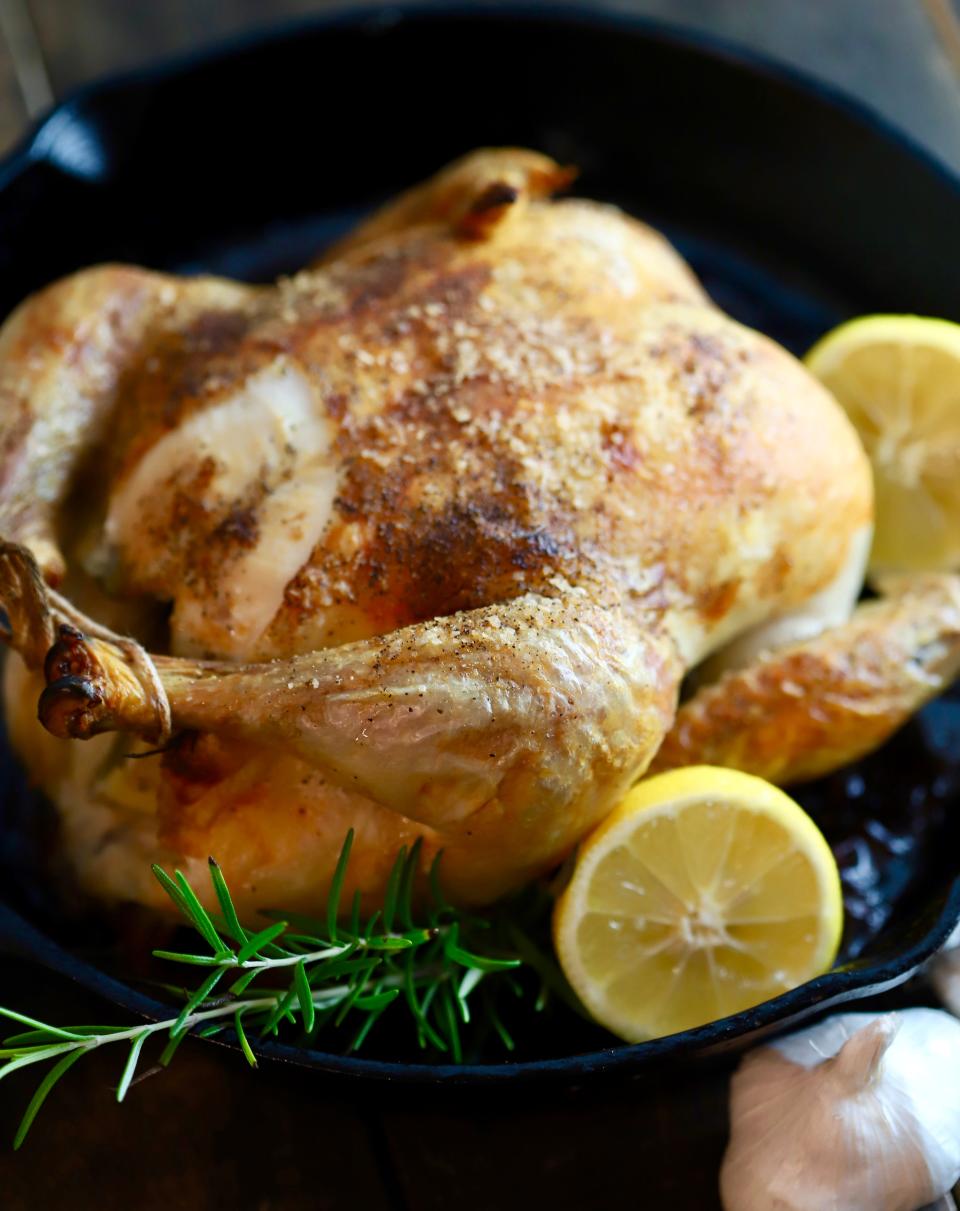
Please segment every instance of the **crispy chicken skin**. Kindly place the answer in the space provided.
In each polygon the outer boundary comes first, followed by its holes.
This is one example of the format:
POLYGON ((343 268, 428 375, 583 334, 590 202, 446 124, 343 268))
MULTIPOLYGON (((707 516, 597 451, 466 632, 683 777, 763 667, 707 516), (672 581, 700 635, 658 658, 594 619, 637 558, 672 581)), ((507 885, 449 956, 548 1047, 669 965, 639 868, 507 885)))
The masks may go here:
POLYGON ((4 598, 18 659, 8 662, 7 698, 13 742, 61 809, 67 845, 86 884, 100 896, 155 901, 143 858, 186 864, 217 855, 247 910, 270 902, 313 907, 321 900, 346 827, 356 828, 354 886, 376 893, 400 843, 424 836, 426 861, 441 847, 448 891, 465 902, 487 902, 556 864, 647 767, 670 728, 683 673, 732 638, 814 601, 843 575, 873 515, 869 464, 836 402, 781 347, 719 313, 676 253, 653 231, 609 206, 549 197, 571 174, 531 151, 476 152, 382 210, 311 269, 267 289, 108 265, 74 275, 25 302, 0 332, 0 505, 4 598), (148 638, 167 625, 166 653, 146 669, 137 647, 92 624, 53 589, 58 585, 101 623, 148 638), (132 762, 122 755, 163 735, 170 724, 175 738, 163 756, 132 762), (98 738, 72 745, 45 734, 20 705, 40 698, 40 718, 57 737, 98 738))
POLYGON ((944 690, 960 675, 960 577, 931 576, 898 586, 887 598, 862 604, 847 624, 832 628, 813 639, 765 653, 747 667, 726 673, 716 682, 703 688, 679 709, 675 723, 649 768, 651 773, 699 762, 733 767, 785 785, 818 777, 860 758, 880 745, 930 698, 944 690))

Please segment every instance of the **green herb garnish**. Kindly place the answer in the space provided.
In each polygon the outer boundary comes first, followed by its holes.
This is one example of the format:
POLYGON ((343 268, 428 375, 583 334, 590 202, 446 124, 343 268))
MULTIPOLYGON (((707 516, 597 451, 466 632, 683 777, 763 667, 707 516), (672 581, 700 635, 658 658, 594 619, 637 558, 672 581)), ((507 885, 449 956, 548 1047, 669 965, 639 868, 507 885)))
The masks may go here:
POLYGON ((264 913, 273 923, 254 933, 241 924, 220 866, 210 858, 210 875, 220 912, 208 912, 183 874, 152 867, 159 883, 207 948, 194 951, 154 950, 158 959, 209 969, 193 992, 163 986, 186 997, 178 1013, 166 1020, 131 1026, 58 1027, 0 1007, 0 1015, 29 1028, 5 1039, 0 1047, 0 1079, 23 1067, 53 1061, 22 1118, 13 1145, 19 1148, 49 1092, 70 1067, 85 1054, 108 1044, 127 1044, 128 1054, 115 1094, 122 1102, 134 1079, 144 1045, 154 1035, 167 1039, 158 1063, 165 1068, 184 1036, 208 1037, 232 1030, 249 1065, 257 1067, 251 1040, 292 1033, 292 1041, 309 1048, 325 1028, 347 1026, 353 1030, 346 1050, 357 1051, 385 1012, 406 1010, 419 1047, 442 1053, 458 1064, 464 1057, 464 1030, 472 1021, 471 1005, 479 998, 482 1007, 475 1016, 508 1051, 515 1046, 496 1001, 501 990, 523 997, 528 990, 513 973, 524 965, 535 975, 531 991, 539 1010, 552 990, 567 999, 555 962, 530 939, 512 916, 484 917, 455 909, 442 898, 435 860, 430 876, 430 904, 418 914, 413 901, 413 886, 420 859, 420 843, 400 851, 390 874, 381 907, 362 924, 357 896, 348 914, 341 913, 341 896, 353 837, 352 830, 344 841, 322 920, 295 913, 264 913))

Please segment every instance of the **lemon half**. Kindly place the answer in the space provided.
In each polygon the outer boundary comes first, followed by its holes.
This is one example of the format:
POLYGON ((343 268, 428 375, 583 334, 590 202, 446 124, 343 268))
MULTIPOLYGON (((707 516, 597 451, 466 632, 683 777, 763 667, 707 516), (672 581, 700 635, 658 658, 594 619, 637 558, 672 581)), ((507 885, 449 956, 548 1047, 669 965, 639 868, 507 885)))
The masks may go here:
POLYGON ((806 364, 842 404, 861 438, 874 469, 876 497, 876 529, 870 565, 872 571, 945 571, 960 567, 960 323, 914 316, 875 315, 844 323, 817 343, 806 357, 806 364))
POLYGON ((837 864, 825 839, 801 807, 780 790, 761 779, 732 770, 701 766, 667 772, 636 785, 617 809, 581 847, 571 879, 554 908, 554 940, 558 958, 569 981, 595 1019, 623 1039, 637 1041, 671 1034, 718 1019, 769 999, 829 969, 837 953, 844 917, 837 864))

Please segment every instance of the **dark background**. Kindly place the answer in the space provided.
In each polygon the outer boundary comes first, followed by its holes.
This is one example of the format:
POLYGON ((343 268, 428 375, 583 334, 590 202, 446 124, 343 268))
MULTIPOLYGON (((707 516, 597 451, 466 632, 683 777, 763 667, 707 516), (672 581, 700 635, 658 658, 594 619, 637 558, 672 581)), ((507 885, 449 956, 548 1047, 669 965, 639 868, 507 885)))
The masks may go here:
MULTIPOLYGON (((444 1099, 389 1092, 351 1102, 345 1087, 325 1085, 309 1074, 270 1066, 251 1075, 236 1055, 187 1042, 169 1072, 135 1087, 122 1108, 112 1102, 122 1057, 106 1053, 86 1058, 57 1089, 18 1157, 4 1150, 37 1077, 21 1073, 0 1085, 0 1209, 10 1211, 70 1208, 201 1209, 222 1205, 234 1211, 297 1211, 301 1208, 496 1209, 540 1205, 559 1209, 628 1207, 715 1210, 716 1172, 726 1139, 726 1070, 648 1073, 639 1081, 518 1100, 512 1093, 444 1099)), ((660 16, 687 28, 713 31, 838 84, 882 112, 948 162, 960 169, 960 21, 949 0, 623 0, 608 7, 660 16)), ((79 82, 332 5, 299 0, 0 0, 0 153, 12 145, 34 115, 79 82)), ((6 959, 0 966, 0 1002, 58 1021, 111 1021, 109 1011, 60 980, 6 959)))

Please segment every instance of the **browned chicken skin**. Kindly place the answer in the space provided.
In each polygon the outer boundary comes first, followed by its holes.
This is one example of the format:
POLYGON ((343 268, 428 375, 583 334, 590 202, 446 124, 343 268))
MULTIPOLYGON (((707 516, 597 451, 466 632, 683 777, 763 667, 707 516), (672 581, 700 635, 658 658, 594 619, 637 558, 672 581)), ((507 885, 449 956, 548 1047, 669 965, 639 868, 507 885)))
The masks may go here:
MULTIPOLYGON (((115 729, 148 738, 178 735, 163 759, 123 762, 131 741, 104 736, 83 747, 52 740, 14 709, 13 739, 62 810, 66 839, 87 884, 104 896, 152 900, 144 857, 188 862, 217 854, 245 905, 318 903, 347 826, 357 829, 355 885, 376 892, 400 843, 424 835, 428 855, 442 846, 448 888, 463 901, 488 901, 554 865, 646 769, 670 727, 682 674, 733 637, 815 603, 843 578, 871 521, 870 471, 859 442, 833 399, 781 348, 716 311, 677 254, 654 232, 608 206, 547 198, 570 175, 534 152, 476 152, 378 214, 312 269, 268 289, 108 266, 67 278, 26 302, 0 332, 0 533, 6 539, 4 587, 14 644, 34 673, 10 662, 7 705, 42 690, 41 718, 56 735, 86 737, 115 729), (170 602, 169 655, 154 657, 90 623, 36 575, 29 555, 102 623, 148 636, 143 602, 170 602), (72 492, 77 523, 65 527, 61 502, 72 492)), ((934 690, 920 679, 898 702, 899 718, 934 690)), ((683 758, 724 757, 709 734, 683 758)), ((948 608, 933 629, 956 627, 948 608)))

